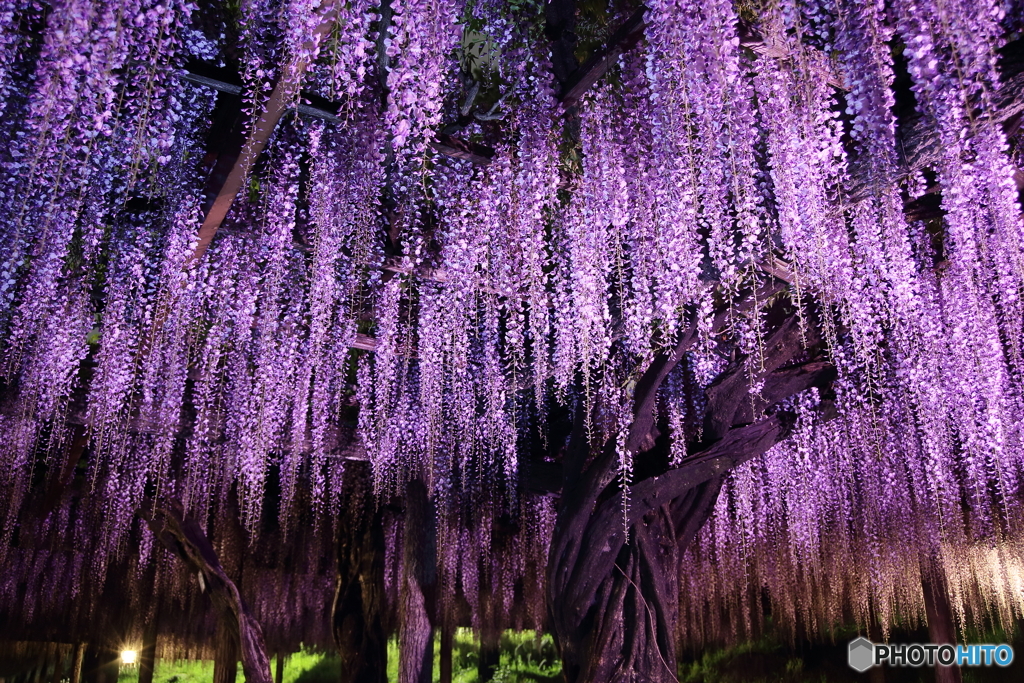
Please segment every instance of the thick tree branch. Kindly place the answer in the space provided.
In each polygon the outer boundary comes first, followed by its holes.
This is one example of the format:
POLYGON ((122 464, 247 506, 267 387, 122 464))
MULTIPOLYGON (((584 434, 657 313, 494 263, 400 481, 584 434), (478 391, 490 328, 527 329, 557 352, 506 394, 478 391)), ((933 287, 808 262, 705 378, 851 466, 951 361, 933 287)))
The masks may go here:
MULTIPOLYGON (((674 662, 674 624, 678 611, 670 575, 680 551, 699 530, 713 505, 720 486, 720 475, 704 473, 667 499, 650 499, 647 480, 627 489, 628 507, 616 483, 617 439, 607 440, 599 454, 587 465, 589 450, 584 409, 576 411, 576 421, 565 458, 564 488, 549 555, 548 594, 554 628, 561 648, 568 681, 614 681, 639 670, 654 676, 649 663, 657 658, 674 662), (634 541, 626 543, 627 527, 634 541)), ((633 456, 655 445, 655 402, 660 386, 697 337, 695 327, 682 332, 674 349, 655 358, 638 381, 634 391, 633 418, 624 444, 633 456)), ((812 370, 779 369, 802 351, 798 326, 787 319, 765 342, 766 353, 775 354, 754 376, 766 397, 799 390, 831 373, 831 368, 817 364, 812 370)), ((724 395, 735 402, 726 409, 726 430, 742 412, 736 404, 750 397, 747 383, 730 382, 724 395)), ((731 309, 735 313, 766 300, 785 286, 775 280, 731 309)), ((787 433, 779 424, 769 431, 768 437, 746 445, 752 454, 761 453, 787 433)), ((723 328, 731 312, 727 309, 720 311, 712 327, 716 333, 723 328)), ((738 363, 726 372, 747 380, 745 363, 738 363)), ((671 669, 656 674, 672 681, 671 669)))
MULTIPOLYGON (((587 518, 580 540, 578 553, 574 556, 573 569, 561 590, 561 597, 570 604, 589 605, 599 585, 611 571, 619 551, 626 542, 626 529, 636 527, 647 516, 662 506, 671 504, 700 486, 719 478, 732 469, 765 452, 777 443, 789 436, 795 423, 795 414, 778 412, 753 424, 735 427, 727 431, 724 437, 702 450, 691 455, 682 466, 635 483, 626 490, 626 505, 621 490, 602 501, 587 518)), ((791 369, 780 371, 781 383, 799 391, 830 380, 835 375, 831 366, 818 367, 817 371, 800 373, 791 369), (803 382, 796 384, 793 378, 802 375, 803 382)))

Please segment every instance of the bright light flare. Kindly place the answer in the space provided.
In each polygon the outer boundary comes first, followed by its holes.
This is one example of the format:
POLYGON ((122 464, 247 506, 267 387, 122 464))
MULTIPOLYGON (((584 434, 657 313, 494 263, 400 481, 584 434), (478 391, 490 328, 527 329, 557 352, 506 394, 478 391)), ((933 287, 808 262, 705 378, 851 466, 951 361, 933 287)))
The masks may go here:
POLYGON ((120 658, 123 664, 127 664, 129 665, 137 663, 137 651, 133 650, 123 650, 120 654, 120 658))

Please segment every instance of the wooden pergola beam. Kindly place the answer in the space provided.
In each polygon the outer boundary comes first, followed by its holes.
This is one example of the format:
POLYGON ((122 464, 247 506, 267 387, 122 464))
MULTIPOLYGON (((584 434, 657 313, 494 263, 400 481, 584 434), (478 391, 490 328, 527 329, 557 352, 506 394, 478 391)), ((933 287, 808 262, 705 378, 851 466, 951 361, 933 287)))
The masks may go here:
MULTIPOLYGON (((191 258, 191 262, 199 261, 205 253, 247 179, 258 158, 268 142, 278 122, 298 95, 305 72, 309 65, 309 59, 304 56, 295 59, 284 66, 273 90, 258 118, 224 184, 218 193, 199 230, 198 241, 191 258)), ((325 5, 320 23, 309 40, 303 45, 305 54, 334 28, 337 10, 334 2, 325 5)))
POLYGON ((433 141, 429 143, 431 148, 447 156, 469 161, 476 165, 483 166, 489 165, 494 155, 494 149, 487 146, 465 141, 450 135, 438 133, 433 141))
MULTIPOLYGON (((219 190, 200 228, 198 243, 191 258, 193 262, 201 259, 223 222, 234 201, 281 118, 290 108, 298 93, 302 74, 308 65, 293 63, 283 74, 267 102, 251 134, 246 138, 241 151, 225 181, 219 190)), ((430 144, 433 149, 447 156, 469 161, 476 165, 485 166, 489 164, 495 151, 487 146, 465 141, 446 134, 438 134, 430 144)), ((233 95, 242 95, 242 87, 216 79, 192 73, 186 73, 185 80, 233 95)), ((327 110, 299 102, 295 108, 300 114, 336 123, 342 121, 337 115, 327 110)))
POLYGON ((620 55, 632 48, 640 39, 646 26, 644 18, 648 9, 642 5, 624 22, 603 47, 598 50, 568 78, 559 99, 565 109, 574 106, 585 93, 599 80, 618 59, 620 55))
MULTIPOLYGON (((218 91, 237 96, 241 96, 244 90, 242 86, 192 72, 187 72, 181 77, 186 81, 211 88, 218 91)), ((296 107, 299 114, 321 119, 334 123, 341 123, 341 118, 329 110, 306 104, 300 101, 296 107)))

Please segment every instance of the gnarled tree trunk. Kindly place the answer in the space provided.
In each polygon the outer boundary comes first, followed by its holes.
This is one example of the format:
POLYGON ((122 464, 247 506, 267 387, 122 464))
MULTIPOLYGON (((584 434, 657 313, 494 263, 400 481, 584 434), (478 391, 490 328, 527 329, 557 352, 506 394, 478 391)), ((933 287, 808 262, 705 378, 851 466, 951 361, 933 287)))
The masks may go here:
MULTIPOLYGON (((725 472, 764 452, 791 432, 796 417, 778 410, 755 422, 755 414, 806 388, 826 385, 835 376, 832 366, 820 360, 782 368, 804 350, 797 320, 787 318, 765 342, 765 366, 751 377, 742 359, 729 367, 708 390, 708 409, 703 443, 694 446, 682 466, 636 482, 626 490, 628 505, 624 513, 623 492, 616 478, 616 444, 613 438, 589 464, 585 420, 579 415, 565 458, 564 488, 547 567, 549 608, 568 683, 600 683, 632 680, 658 682, 676 681, 676 641, 678 613, 678 560, 708 517, 718 494, 725 472), (748 390, 750 383, 763 381, 758 405, 753 405, 748 390)), ((635 389, 633 419, 625 446, 638 459, 657 445, 655 406, 658 389, 692 343, 696 333, 691 329, 671 352, 654 359, 635 389)))

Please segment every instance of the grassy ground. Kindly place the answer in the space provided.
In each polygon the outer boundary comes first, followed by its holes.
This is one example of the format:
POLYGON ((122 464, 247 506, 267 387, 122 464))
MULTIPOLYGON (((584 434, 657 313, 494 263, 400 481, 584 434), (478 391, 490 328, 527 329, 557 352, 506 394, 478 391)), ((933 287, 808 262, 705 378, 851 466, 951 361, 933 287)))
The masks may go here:
MULTIPOLYGON (((680 683, 867 683, 869 676, 867 672, 859 674, 847 666, 847 649, 849 641, 859 636, 855 629, 843 629, 836 633, 834 643, 799 643, 792 647, 781 638, 768 636, 732 647, 706 650, 698 655, 684 656, 679 678, 680 683)), ((1018 628, 1013 636, 1000 631, 968 632, 965 640, 969 643, 1008 643, 1014 648, 1015 658, 1011 667, 966 667, 962 669, 963 683, 1003 683, 1009 681, 1024 681, 1024 629, 1018 628)), ((883 668, 885 683, 933 683, 935 679, 933 667, 887 667, 883 668)), ((893 631, 891 643, 929 643, 927 629, 893 631)))
MULTIPOLYGON (((801 643, 793 647, 780 638, 768 636, 732 647, 708 649, 696 655, 684 655, 679 671, 679 683, 862 683, 868 681, 868 674, 858 674, 847 666, 846 644, 858 635, 854 629, 836 632, 835 643, 801 643)), ((500 666, 495 678, 496 683, 554 683, 561 680, 560 665, 551 635, 537 637, 535 633, 507 631, 502 637, 500 666)), ((967 643, 1011 643, 1016 655, 1014 664, 1008 668, 963 668, 963 683, 999 683, 1013 680, 1024 681, 1024 629, 1019 629, 1011 636, 999 631, 967 634, 967 643)), ((283 683, 340 683, 340 671, 337 656, 301 651, 285 659, 283 683)), ((158 661, 153 683, 212 683, 213 665, 211 661, 158 661)), ((479 683, 477 672, 479 643, 468 628, 456 631, 453 653, 453 683, 479 683)), ((932 668, 886 667, 885 683, 930 683, 935 680, 932 668)), ((394 683, 398 677, 398 644, 392 639, 388 652, 388 681, 394 683)), ((894 632, 892 642, 928 642, 927 630, 894 632)), ((138 667, 122 667, 118 683, 137 683, 138 667)), ((439 640, 435 640, 434 681, 439 681, 438 660, 439 640)), ((239 669, 238 683, 245 683, 239 669)), ((271 662, 271 670, 276 671, 276 662, 271 662)))
MULTIPOLYGON (((285 658, 283 683, 313 683, 323 680, 338 683, 337 659, 308 651, 301 651, 285 658), (330 665, 332 659, 335 671, 332 678, 322 679, 317 676, 324 673, 324 664, 330 665)), ((157 660, 154 672, 154 683, 211 683, 213 679, 213 660, 157 660)), ((138 666, 121 666, 117 683, 138 683, 138 666)), ((239 664, 238 683, 243 683, 242 670, 239 664)), ((271 672, 276 671, 276 660, 271 660, 271 672)))
MULTIPOLYGON (((508 631, 502 637, 500 666, 495 678, 496 683, 553 683, 560 679, 560 667, 551 635, 537 636, 533 631, 517 632, 508 631)), ((283 683, 340 683, 339 662, 337 656, 301 651, 285 658, 283 683)), ((213 661, 189 661, 157 660, 154 674, 154 683, 213 683, 213 661)), ((453 650, 453 683, 478 683, 477 673, 479 644, 469 629, 457 629, 453 650)), ((396 640, 391 640, 388 651, 388 681, 394 683, 398 678, 398 653, 396 640)), ((118 683, 138 683, 138 666, 121 666, 118 683)), ((437 662, 440 646, 439 639, 435 639, 434 680, 439 681, 437 662)), ((239 666, 238 683, 243 683, 242 671, 239 666)), ((271 661, 271 672, 276 671, 276 660, 271 661)))

